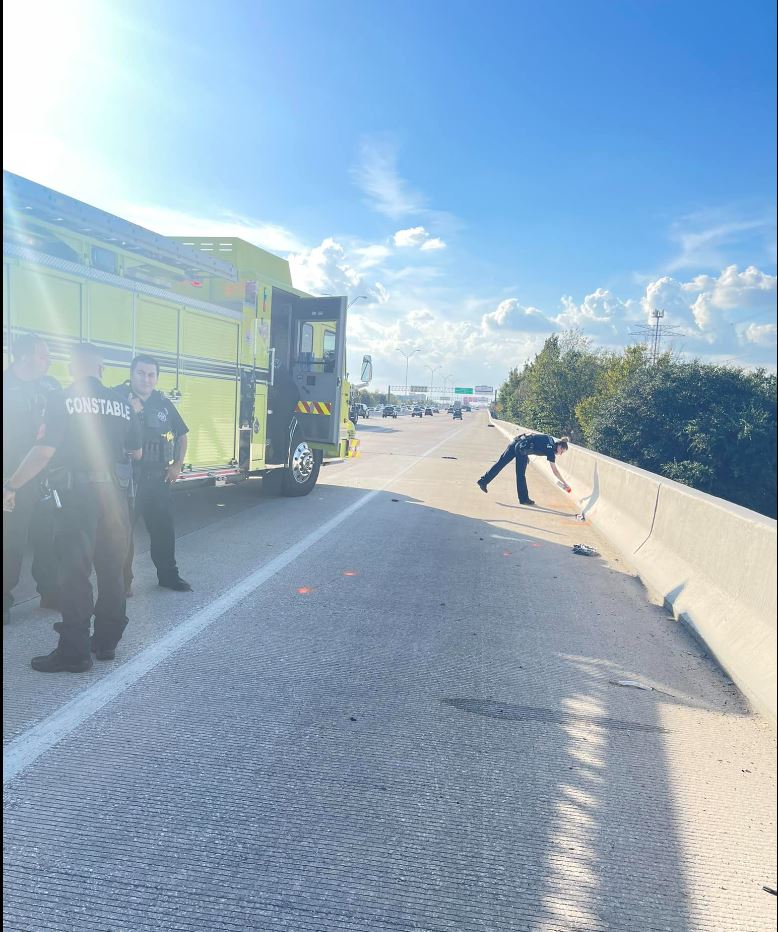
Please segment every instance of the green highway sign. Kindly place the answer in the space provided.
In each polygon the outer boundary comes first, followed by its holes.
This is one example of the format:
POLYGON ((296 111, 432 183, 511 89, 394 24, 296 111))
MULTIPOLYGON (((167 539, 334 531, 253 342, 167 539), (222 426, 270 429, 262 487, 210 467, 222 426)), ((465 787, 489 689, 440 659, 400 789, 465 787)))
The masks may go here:
POLYGON ((473 387, 455 387, 454 392, 458 394, 470 395, 474 393, 473 387))

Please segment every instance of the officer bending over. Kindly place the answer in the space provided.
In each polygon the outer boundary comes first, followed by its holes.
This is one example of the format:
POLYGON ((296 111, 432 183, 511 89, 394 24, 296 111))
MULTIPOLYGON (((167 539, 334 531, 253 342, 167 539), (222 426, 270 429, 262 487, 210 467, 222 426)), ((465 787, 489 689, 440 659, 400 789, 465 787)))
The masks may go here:
MULTIPOLYGON (((188 428, 175 406, 156 388, 159 374, 159 364, 152 356, 139 355, 131 362, 130 379, 117 389, 140 416, 143 426, 143 457, 134 467, 135 494, 132 518, 132 526, 142 516, 150 537, 150 554, 156 569, 160 586, 178 591, 191 591, 191 585, 180 577, 175 558, 175 536, 170 488, 180 475, 186 454, 188 428)), ((126 594, 132 595, 132 567, 134 549, 132 537, 124 574, 126 594)))
MULTIPOLYGON (((46 375, 50 362, 47 344, 38 336, 32 333, 14 337, 12 347, 13 364, 3 373, 3 472, 4 480, 14 472, 36 441, 42 426, 45 408, 50 392, 60 390, 59 383, 46 375)), ((40 483, 32 482, 19 492, 13 512, 3 514, 3 622, 8 623, 14 599, 12 593, 19 581, 28 535, 33 544, 32 574, 40 594, 42 608, 56 608, 57 570, 54 546, 54 509, 42 501, 40 483)))
POLYGON ((508 446, 499 459, 476 483, 486 494, 488 485, 511 460, 515 460, 517 490, 520 504, 535 505, 534 501, 530 499, 526 479, 526 471, 530 455, 546 457, 555 476, 562 484, 567 492, 572 491, 555 465, 556 457, 564 454, 568 448, 568 437, 563 437, 557 440, 547 434, 523 434, 517 436, 508 446))
POLYGON ((50 482, 61 500, 56 537, 61 583, 59 598, 62 621, 54 626, 59 633, 59 646, 47 656, 34 657, 31 666, 39 672, 84 672, 93 666, 89 648, 100 659, 112 659, 127 622, 123 570, 129 545, 130 530, 127 498, 130 475, 127 456, 137 460, 141 455, 141 430, 138 418, 118 393, 102 385, 102 353, 97 347, 84 343, 74 347, 70 367, 74 382, 65 391, 51 397, 45 413, 41 435, 4 488, 3 508, 12 512, 17 493, 52 463, 50 482), (94 604, 90 577, 93 566, 97 575, 98 597, 94 604), (94 613, 94 634, 90 641, 90 622, 94 613))

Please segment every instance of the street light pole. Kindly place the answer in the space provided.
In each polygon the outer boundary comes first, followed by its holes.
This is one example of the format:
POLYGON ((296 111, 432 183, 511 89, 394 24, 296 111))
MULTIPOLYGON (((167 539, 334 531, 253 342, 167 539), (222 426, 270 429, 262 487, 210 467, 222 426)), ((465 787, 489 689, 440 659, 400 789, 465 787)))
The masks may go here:
POLYGON ((405 388, 406 394, 408 393, 408 374, 409 360, 411 356, 419 352, 419 349, 415 349, 408 353, 398 347, 397 351, 406 358, 405 388))
POLYGON ((358 296, 353 299, 347 304, 347 309, 349 308, 359 300, 368 300, 370 299, 366 296, 358 296))
MULTIPOLYGON (((424 366, 431 373, 430 380, 430 389, 434 388, 434 376, 435 372, 439 370, 441 366, 434 367, 430 366, 424 366)), ((429 400, 429 396, 430 392, 428 390, 427 396, 427 400, 429 400)))

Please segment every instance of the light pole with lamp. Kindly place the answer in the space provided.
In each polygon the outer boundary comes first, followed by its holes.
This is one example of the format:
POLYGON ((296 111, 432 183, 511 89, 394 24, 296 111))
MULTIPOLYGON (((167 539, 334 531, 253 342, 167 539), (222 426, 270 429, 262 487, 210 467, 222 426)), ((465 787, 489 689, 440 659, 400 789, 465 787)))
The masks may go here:
POLYGON ((408 353, 398 347, 397 351, 406 358, 405 390, 407 396, 408 390, 408 374, 409 360, 411 356, 419 352, 419 349, 415 349, 408 353))
MULTIPOLYGON (((435 372, 439 370, 442 366, 433 367, 428 365, 424 367, 430 372, 430 384, 429 388, 431 391, 434 387, 434 376, 435 372)), ((427 391, 427 399, 429 402, 430 391, 427 391)))
POLYGON ((347 310, 354 304, 358 301, 361 300, 369 300, 368 296, 358 296, 353 299, 347 304, 347 310))

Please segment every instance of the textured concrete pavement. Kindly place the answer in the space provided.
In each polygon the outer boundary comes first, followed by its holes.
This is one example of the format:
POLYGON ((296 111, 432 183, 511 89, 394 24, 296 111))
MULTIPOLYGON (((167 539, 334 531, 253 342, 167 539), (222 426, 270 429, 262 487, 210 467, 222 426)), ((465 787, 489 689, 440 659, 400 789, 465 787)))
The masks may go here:
POLYGON ((11 750, 36 725, 110 676, 285 552, 290 561, 5 785, 5 927, 10 930, 430 930, 761 932, 775 927, 776 899, 761 888, 775 883, 775 734, 764 721, 749 715, 738 694, 589 527, 575 521, 570 499, 535 480, 535 509, 519 508, 509 469, 483 495, 473 483, 505 444, 477 413, 455 423, 445 416, 361 424, 362 458, 326 469, 313 495, 303 500, 262 499, 254 484, 190 494, 181 503, 179 563, 197 589, 186 596, 159 591, 147 555, 140 555, 130 625, 118 659, 83 676, 37 676, 28 667, 29 656, 50 648, 52 616, 26 602, 4 633, 5 747, 11 750), (291 548, 349 508, 349 517, 297 555, 291 548), (571 554, 572 542, 592 543, 602 555, 591 559, 571 554), (653 690, 611 685, 635 679, 653 690))

